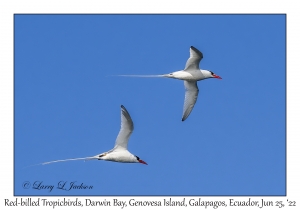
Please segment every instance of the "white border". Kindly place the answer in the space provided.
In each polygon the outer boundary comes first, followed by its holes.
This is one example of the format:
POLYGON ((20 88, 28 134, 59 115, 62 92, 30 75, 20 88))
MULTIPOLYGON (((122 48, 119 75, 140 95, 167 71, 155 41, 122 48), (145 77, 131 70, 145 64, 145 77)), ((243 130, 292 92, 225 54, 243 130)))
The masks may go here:
MULTIPOLYGON (((195 0, 175 1, 151 0, 152 1, 129 0, 124 1, 120 0, 101 1, 97 0, 74 1, 60 0, 45 1, 35 0, 25 1, 27 0, 0 0, 0 26, 1 30, 0 37, 0 97, 1 101, 0 106, 0 134, 1 144, 0 149, 1 153, 1 183, 0 187, 1 203, 4 207, 4 198, 15 199, 13 196, 13 14, 18 13, 124 13, 188 13, 252 13, 287 13, 287 66, 288 70, 287 75, 287 148, 287 155, 288 165, 287 172, 288 176, 287 185, 287 197, 254 197, 253 200, 267 199, 275 201, 288 199, 297 201, 298 206, 300 206, 299 192, 300 186, 299 177, 299 157, 298 153, 299 149, 299 124, 296 123, 299 118, 298 104, 299 96, 298 86, 299 74, 299 54, 296 49, 299 49, 299 13, 296 1, 291 1, 287 4, 288 1, 267 1, 259 0, 243 1, 237 0, 223 1, 225 0, 205 1, 195 0)), ((202 197, 206 200, 229 200, 231 197, 202 197)), ((248 197, 237 197, 234 199, 247 201, 248 197)), ((49 197, 50 201, 60 199, 63 197, 49 197)), ((155 200, 155 197, 145 197, 144 200, 155 200)), ((120 200, 129 200, 129 197, 119 197, 120 200)), ((162 196, 156 199, 163 200, 162 196)), ((78 199, 84 200, 85 196, 78 199)), ((91 197, 96 200, 99 197, 91 197)), ((106 199, 112 199, 112 197, 106 197, 106 199)), ((173 198, 179 200, 179 196, 173 198)), ((232 209, 228 207, 225 209, 232 209)), ((246 209, 253 209, 249 207, 246 209)))

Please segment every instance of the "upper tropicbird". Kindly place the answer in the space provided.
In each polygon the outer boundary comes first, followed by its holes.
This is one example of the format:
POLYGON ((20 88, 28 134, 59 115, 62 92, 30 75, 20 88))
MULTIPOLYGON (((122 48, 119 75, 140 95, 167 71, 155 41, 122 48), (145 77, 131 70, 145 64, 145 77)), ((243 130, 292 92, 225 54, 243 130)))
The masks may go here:
POLYGON ((52 163, 57 162, 69 161, 74 160, 102 160, 118 162, 129 163, 140 163, 144 164, 148 164, 142 160, 137 156, 130 153, 127 149, 128 141, 130 136, 133 131, 134 127, 133 122, 128 112, 125 107, 121 104, 121 128, 118 135, 116 139, 115 145, 113 149, 103 153, 90 157, 78 158, 70 159, 58 160, 47 162, 42 163, 37 165, 43 165, 52 163))
POLYGON ((197 85, 197 81, 198 81, 210 78, 215 78, 222 79, 221 77, 208 70, 204 70, 199 68, 199 64, 203 57, 203 55, 199 50, 192 46, 190 48, 190 56, 186 63, 185 69, 183 70, 173 72, 168 74, 158 75, 119 75, 117 76, 122 76, 145 77, 164 77, 176 79, 184 80, 185 92, 185 96, 183 112, 182 121, 186 120, 190 114, 197 100, 199 90, 197 85))

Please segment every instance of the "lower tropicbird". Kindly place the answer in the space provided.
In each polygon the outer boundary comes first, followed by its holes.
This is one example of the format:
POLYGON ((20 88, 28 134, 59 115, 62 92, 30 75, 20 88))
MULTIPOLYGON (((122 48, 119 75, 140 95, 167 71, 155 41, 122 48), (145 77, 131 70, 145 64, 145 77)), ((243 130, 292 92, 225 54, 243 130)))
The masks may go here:
POLYGON ((129 138, 134 128, 133 122, 128 112, 125 107, 121 104, 121 128, 117 137, 114 148, 112 150, 94 156, 81 158, 68 159, 51 161, 49 162, 45 162, 37 165, 43 165, 58 162, 68 161, 75 160, 102 160, 118 162, 129 163, 140 163, 148 165, 147 163, 142 160, 137 156, 132 154, 127 150, 127 146, 129 138))

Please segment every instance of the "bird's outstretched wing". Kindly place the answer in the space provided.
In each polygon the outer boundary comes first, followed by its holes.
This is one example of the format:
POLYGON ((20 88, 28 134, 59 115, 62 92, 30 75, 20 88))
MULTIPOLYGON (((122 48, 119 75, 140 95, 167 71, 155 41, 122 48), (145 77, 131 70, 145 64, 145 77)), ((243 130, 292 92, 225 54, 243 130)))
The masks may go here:
POLYGON ((195 47, 191 46, 190 49, 190 56, 186 63, 185 69, 184 69, 185 71, 199 69, 199 64, 202 58, 203 58, 203 54, 197 49, 195 47))
POLYGON ((128 112, 124 106, 122 104, 121 106, 121 128, 117 137, 113 151, 120 150, 127 150, 128 141, 130 136, 133 131, 134 127, 133 122, 128 112))
POLYGON ((197 100, 199 90, 197 86, 197 82, 195 81, 184 81, 185 91, 186 89, 185 94, 184 107, 183 112, 182 121, 186 120, 187 118, 190 114, 197 100))

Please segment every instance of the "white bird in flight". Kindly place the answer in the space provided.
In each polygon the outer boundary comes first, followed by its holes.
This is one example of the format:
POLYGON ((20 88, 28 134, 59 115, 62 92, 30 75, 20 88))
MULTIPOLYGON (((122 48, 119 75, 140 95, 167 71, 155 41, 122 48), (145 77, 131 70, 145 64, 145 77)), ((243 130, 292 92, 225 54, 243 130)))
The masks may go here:
POLYGON ((70 159, 58 160, 47 162, 42 163, 37 165, 44 165, 52 163, 59 162, 75 160, 102 160, 118 162, 127 163, 140 163, 148 165, 147 163, 142 160, 137 156, 130 153, 127 149, 128 141, 130 136, 133 131, 134 127, 133 122, 128 112, 125 107, 121 104, 121 128, 117 137, 114 148, 112 150, 90 157, 78 158, 70 159))
POLYGON ((159 75, 115 75, 118 76, 141 77, 164 77, 182 80, 184 80, 185 92, 185 96, 183 112, 182 121, 186 120, 190 114, 197 100, 199 90, 197 85, 197 81, 204 80, 204 79, 213 78, 222 79, 221 77, 208 70, 204 70, 199 68, 199 64, 202 58, 203 58, 203 54, 197 49, 191 45, 190 50, 190 56, 186 63, 185 69, 167 74, 159 75))

